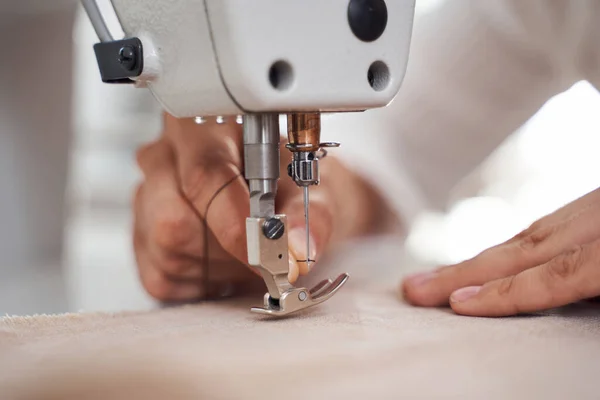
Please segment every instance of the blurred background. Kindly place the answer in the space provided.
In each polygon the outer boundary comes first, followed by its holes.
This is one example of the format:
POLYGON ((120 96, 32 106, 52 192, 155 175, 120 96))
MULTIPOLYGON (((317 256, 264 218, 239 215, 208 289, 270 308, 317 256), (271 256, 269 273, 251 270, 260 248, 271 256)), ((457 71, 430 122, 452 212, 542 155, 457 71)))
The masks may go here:
MULTIPOLYGON (((73 127, 73 137, 42 136, 43 125, 28 124, 11 114, 11 104, 0 104, 0 207, 13 211, 1 223, 0 249, 22 249, 20 262, 0 256, 0 315, 52 313, 72 311, 109 311, 141 309, 153 306, 153 302, 142 290, 137 279, 131 243, 131 196, 140 176, 135 164, 135 149, 157 136, 161 126, 160 109, 148 91, 125 87, 105 85, 100 80, 92 48, 96 40, 93 30, 81 11, 77 9, 74 26, 69 26, 69 15, 52 23, 62 25, 72 46, 57 55, 52 47, 28 62, 52 65, 51 58, 72 53, 74 63, 53 78, 66 82, 60 86, 73 93, 73 112, 68 124, 73 127), (71 148, 64 155, 64 168, 68 170, 68 188, 64 210, 65 228, 60 231, 44 231, 44 190, 53 191, 46 169, 53 167, 42 163, 44 156, 70 142, 71 148), (23 187, 20 177, 25 173, 35 174, 43 190, 34 193, 23 187), (39 256, 28 253, 27 247, 37 240, 49 243, 47 252, 39 256), (32 156, 30 160, 17 160, 14 156, 24 149, 32 156), (33 138, 29 131, 38 131, 33 138), (18 136, 10 131, 22 131, 18 136)), ((595 172, 600 166, 596 153, 600 140, 600 95, 588 83, 582 82, 547 103, 539 113, 517 132, 456 190, 456 201, 448 213, 426 213, 418 219, 407 241, 407 248, 414 255, 428 263, 444 263, 460 261, 510 237, 536 219, 598 186, 595 172)), ((44 91, 45 103, 35 104, 36 93, 21 93, 18 80, 37 78, 23 72, 23 57, 15 59, 4 55, 0 60, 0 83, 1 101, 31 102, 32 118, 56 118, 52 103, 60 101, 60 92, 44 91)), ((45 22, 19 10, 19 18, 0 17, 0 44, 14 47, 19 37, 37 34, 36 41, 44 34, 45 22), (37 31, 20 32, 24 20, 30 21, 37 31)), ((417 0, 417 17, 433 10, 444 0, 417 0)), ((117 30, 116 18, 109 13, 109 23, 117 30)), ((39 88, 53 83, 42 77, 39 88)), ((36 53, 30 48, 25 48, 23 54, 36 53)))

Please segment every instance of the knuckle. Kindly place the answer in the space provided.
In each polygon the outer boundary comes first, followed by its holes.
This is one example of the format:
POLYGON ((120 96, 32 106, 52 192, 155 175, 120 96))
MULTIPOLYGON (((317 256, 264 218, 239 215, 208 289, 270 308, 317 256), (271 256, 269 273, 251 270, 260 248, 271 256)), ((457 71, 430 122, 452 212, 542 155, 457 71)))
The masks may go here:
POLYGON ((528 237, 536 232, 548 227, 547 217, 544 217, 538 220, 537 220, 524 230, 519 233, 513 237, 510 241, 519 241, 523 239, 528 237))
POLYGON ((181 189, 184 196, 190 201, 201 208, 199 212, 204 213, 210 199, 219 189, 222 186, 241 173, 239 168, 235 164, 219 162, 213 158, 206 159, 191 170, 184 174, 181 189))
POLYGON ((190 227, 190 216, 185 212, 180 210, 158 216, 154 224, 153 235, 154 243, 159 247, 167 251, 177 251, 188 245, 193 238, 193 233, 190 227))
POLYGON ((499 284, 497 289, 499 297, 500 296, 507 296, 511 294, 513 290, 514 284, 516 279, 516 275, 512 275, 501 280, 499 284))
POLYGON ((529 252, 538 248, 542 244, 546 242, 556 231, 556 227, 552 226, 543 228, 537 229, 521 237, 518 242, 520 248, 524 251, 529 252))
POLYGON ((182 178, 181 189, 185 196, 192 201, 199 198, 207 193, 206 188, 208 182, 215 173, 216 167, 212 168, 208 163, 204 163, 197 165, 191 170, 186 172, 182 178))
POLYGON ((519 240, 521 240, 527 237, 537 230, 538 230, 539 226, 538 225, 538 221, 536 221, 526 229, 514 236, 514 239, 519 240))
POLYGON ((530 225, 527 230, 529 234, 530 234, 541 229, 546 225, 545 220, 545 216, 544 218, 537 220, 530 225))
POLYGON ((174 291, 174 284, 164 275, 157 271, 149 271, 145 274, 142 274, 141 279, 142 284, 145 289, 149 295, 158 300, 163 301, 168 301, 172 299, 174 291))
POLYGON ((550 279, 554 279, 556 278, 563 279, 575 275, 584 263, 583 252, 583 247, 578 245, 556 257, 549 263, 546 269, 550 279))
POLYGON ((190 262, 187 262, 183 259, 174 255, 170 255, 162 257, 158 263, 157 267, 166 273, 166 274, 178 276, 190 271, 191 266, 190 262))
POLYGON ((154 141, 146 144, 140 147, 136 152, 136 162, 139 167, 143 170, 145 170, 145 167, 148 163, 148 159, 153 149, 158 145, 158 141, 154 141))

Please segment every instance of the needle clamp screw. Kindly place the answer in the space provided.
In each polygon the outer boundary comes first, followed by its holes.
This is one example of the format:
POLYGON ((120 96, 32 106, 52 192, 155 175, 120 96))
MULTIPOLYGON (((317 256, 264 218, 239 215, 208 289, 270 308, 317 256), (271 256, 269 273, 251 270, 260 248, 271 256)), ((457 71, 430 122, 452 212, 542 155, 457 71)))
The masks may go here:
POLYGON ((280 219, 276 218, 271 218, 264 222, 263 229, 263 233, 268 239, 273 240, 277 240, 281 238, 285 232, 285 228, 284 224, 280 219))

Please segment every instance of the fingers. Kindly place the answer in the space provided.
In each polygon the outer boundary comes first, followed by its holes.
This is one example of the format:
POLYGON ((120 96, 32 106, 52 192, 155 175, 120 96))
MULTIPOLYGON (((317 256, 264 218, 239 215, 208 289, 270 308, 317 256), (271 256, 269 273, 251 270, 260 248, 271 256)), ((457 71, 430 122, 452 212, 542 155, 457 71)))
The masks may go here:
POLYGON ((145 178, 136 206, 136 222, 147 237, 151 253, 156 255, 165 254, 188 255, 202 258, 204 250, 202 222, 182 197, 178 187, 174 156, 170 146, 165 140, 160 140, 141 149, 138 153, 138 162, 145 178))
MULTIPOLYGON (((193 188, 197 183, 192 183, 189 187, 184 187, 184 191, 194 207, 199 210, 206 220, 210 229, 213 233, 222 247, 230 254, 243 263, 247 264, 246 219, 250 214, 249 199, 249 191, 245 181, 238 168, 232 165, 222 165, 217 169, 212 170, 210 178, 204 180, 206 194, 211 194, 207 203, 205 194, 194 196, 190 194, 194 192, 193 188)), ((202 178, 199 179, 191 182, 202 182, 202 178)))
MULTIPOLYGON (((155 231, 147 228, 155 225, 149 217, 157 214, 151 211, 156 209, 144 199, 154 199, 154 197, 145 195, 148 186, 141 185, 136 192, 134 203, 134 233, 133 242, 135 256, 141 283, 145 290, 154 298, 161 301, 187 301, 202 297, 202 287, 198 282, 182 280, 178 275, 182 270, 181 266, 152 254, 163 253, 155 242, 147 239, 156 235, 155 231)), ((200 273, 200 265, 191 265, 184 270, 200 273)), ((168 252, 164 250, 165 258, 169 258, 168 252)))
POLYGON ((545 226, 535 231, 520 235, 505 243, 487 250, 474 258, 454 266, 445 267, 433 272, 410 277, 403 282, 403 291, 406 299, 413 304, 423 306, 438 306, 446 304, 451 293, 457 289, 468 286, 481 285, 489 281, 513 275, 525 270, 546 262, 567 249, 577 244, 589 243, 599 237, 597 227, 600 222, 600 208, 594 205, 586 208, 583 212, 576 214, 570 218, 554 225, 545 226))
MULTIPOLYGON (((148 238, 157 236, 143 226, 156 224, 143 222, 149 219, 141 215, 145 210, 140 205, 148 195, 146 186, 142 185, 136 195, 134 241, 134 247, 139 274, 142 284, 149 294, 160 301, 188 301, 218 295, 223 292, 223 288, 234 284, 238 291, 247 284, 252 285, 254 276, 245 266, 236 261, 219 246, 214 236, 209 234, 207 245, 211 248, 210 261, 205 258, 186 255, 184 251, 167 243, 162 244, 148 238)), ((204 232, 195 234, 200 241, 204 238, 204 232)), ((161 212, 160 208, 149 215, 160 216, 161 212)))
POLYGON ((454 311, 462 315, 479 316, 506 316, 533 312, 561 306, 585 299, 600 295, 600 240, 589 244, 575 247, 544 264, 512 276, 490 282, 480 287, 471 287, 463 288, 453 293, 450 299, 450 303, 454 311))
POLYGON ((135 216, 134 243, 137 262, 142 283, 147 291, 155 298, 165 301, 176 301, 191 300, 203 295, 202 279, 206 265, 205 260, 207 247, 211 249, 210 256, 214 263, 219 260, 226 261, 232 259, 218 244, 212 235, 206 237, 205 226, 182 196, 177 185, 174 158, 169 144, 163 139, 141 148, 138 154, 138 163, 145 177, 144 182, 137 191, 134 204, 135 216))
POLYGON ((133 242, 138 272, 143 287, 152 297, 160 301, 188 301, 203 297, 203 286, 199 284, 199 281, 191 281, 179 280, 170 276, 153 262, 148 252, 143 233, 140 229, 135 229, 133 242))
POLYGON ((199 216, 206 219, 209 227, 224 250, 242 262, 247 263, 247 250, 245 236, 245 221, 249 213, 249 192, 242 173, 242 142, 241 127, 234 122, 219 124, 210 121, 199 126, 189 119, 175 119, 167 116, 166 121, 169 139, 173 144, 177 157, 176 161, 179 179, 179 185, 184 197, 199 216))

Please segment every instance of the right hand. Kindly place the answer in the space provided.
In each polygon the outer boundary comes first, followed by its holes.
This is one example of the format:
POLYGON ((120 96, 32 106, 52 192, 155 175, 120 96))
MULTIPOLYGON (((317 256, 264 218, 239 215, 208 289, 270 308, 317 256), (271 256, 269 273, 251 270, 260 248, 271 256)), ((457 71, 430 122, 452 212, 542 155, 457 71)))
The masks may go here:
MULTIPOLYGON (((216 296, 227 286, 237 294, 246 289, 264 288, 264 284, 247 267, 247 254, 245 221, 249 213, 249 192, 243 173, 243 152, 242 127, 233 121, 218 125, 213 120, 199 126, 191 119, 176 119, 166 114, 164 130, 160 138, 138 151, 138 163, 145 177, 136 194, 134 245, 139 272, 143 286, 155 298, 165 301, 184 301, 216 296), (207 255, 210 274, 206 277, 204 267, 207 255), (227 186, 213 199, 216 192, 225 185, 227 186)), ((331 156, 321 162, 323 185, 311 188, 310 215, 311 259, 316 259, 328 248, 332 235, 345 236, 352 232, 362 220, 356 210, 366 209, 360 203, 361 196, 348 194, 358 185, 357 178, 331 156)), ((303 201, 302 192, 287 176, 288 152, 282 145, 281 176, 276 203, 278 213, 287 214, 290 269, 288 278, 292 283, 309 272, 306 263, 295 262, 306 259, 303 201)))

